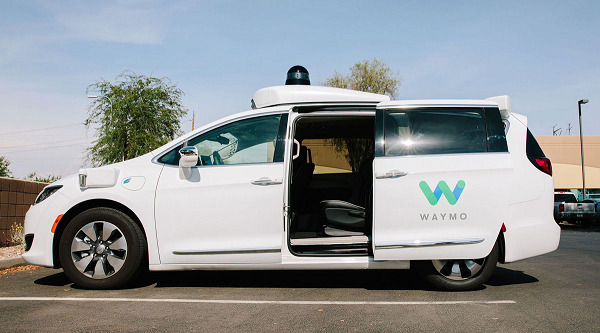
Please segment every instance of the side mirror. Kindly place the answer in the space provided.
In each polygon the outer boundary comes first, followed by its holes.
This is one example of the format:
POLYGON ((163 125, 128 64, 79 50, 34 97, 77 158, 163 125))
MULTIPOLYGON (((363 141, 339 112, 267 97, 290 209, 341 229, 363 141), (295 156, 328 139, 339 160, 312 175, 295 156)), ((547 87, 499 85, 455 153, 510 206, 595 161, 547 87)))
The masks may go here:
POLYGON ((179 150, 180 158, 179 163, 179 167, 184 168, 189 168, 196 165, 198 161, 198 151, 196 147, 192 146, 187 146, 185 147, 184 147, 179 150))

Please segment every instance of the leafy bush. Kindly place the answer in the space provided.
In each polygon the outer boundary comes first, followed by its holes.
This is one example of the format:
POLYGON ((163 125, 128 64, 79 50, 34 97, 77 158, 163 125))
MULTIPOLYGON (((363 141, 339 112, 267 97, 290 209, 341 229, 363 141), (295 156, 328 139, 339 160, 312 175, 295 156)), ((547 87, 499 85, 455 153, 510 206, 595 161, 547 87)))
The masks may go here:
POLYGON ((24 233, 24 227, 20 224, 16 222, 14 223, 13 223, 9 230, 9 236, 10 242, 14 245, 20 245, 24 247, 25 246, 24 233))

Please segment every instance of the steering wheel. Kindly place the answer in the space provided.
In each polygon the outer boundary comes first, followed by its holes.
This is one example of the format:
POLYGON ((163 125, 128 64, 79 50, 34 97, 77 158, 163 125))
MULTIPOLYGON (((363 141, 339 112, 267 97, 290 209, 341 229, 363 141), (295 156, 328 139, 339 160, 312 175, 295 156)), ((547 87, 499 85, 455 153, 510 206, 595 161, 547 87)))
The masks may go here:
POLYGON ((222 159, 221 157, 217 151, 216 151, 212 153, 213 160, 213 164, 216 165, 222 165, 224 164, 222 159))

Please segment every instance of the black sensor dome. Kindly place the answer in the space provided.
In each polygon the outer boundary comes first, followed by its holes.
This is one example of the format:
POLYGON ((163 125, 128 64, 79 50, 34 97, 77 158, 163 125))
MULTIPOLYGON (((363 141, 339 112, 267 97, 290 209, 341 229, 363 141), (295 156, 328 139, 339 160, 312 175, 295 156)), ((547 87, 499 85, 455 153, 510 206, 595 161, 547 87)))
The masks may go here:
POLYGON ((297 65, 290 68, 287 73, 287 77, 285 85, 310 85, 309 74, 307 70, 302 66, 297 65))

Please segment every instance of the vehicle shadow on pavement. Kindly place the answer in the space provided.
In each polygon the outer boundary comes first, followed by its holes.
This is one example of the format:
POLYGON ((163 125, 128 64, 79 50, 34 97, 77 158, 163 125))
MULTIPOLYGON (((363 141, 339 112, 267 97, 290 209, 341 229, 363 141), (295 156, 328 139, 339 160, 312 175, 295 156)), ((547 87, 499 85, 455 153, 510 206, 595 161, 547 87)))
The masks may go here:
POLYGON ((426 288, 425 284, 420 280, 418 276, 410 271, 387 270, 371 271, 354 270, 318 271, 200 271, 178 272, 151 272, 149 277, 155 281, 156 288, 169 287, 223 287, 246 288, 354 288, 372 290, 418 290, 426 288))
MULTIPOLYGON (((154 285, 154 288, 183 287, 248 288, 304 288, 308 289, 323 288, 327 289, 334 288, 377 290, 433 290, 417 274, 409 270, 384 270, 364 271, 360 270, 334 271, 300 271, 189 271, 167 272, 149 272, 142 275, 133 283, 124 289, 133 289, 146 287, 154 285)), ((485 285, 496 286, 514 285, 539 282, 539 280, 521 271, 513 270, 498 266, 492 278, 485 285)), ((64 286, 68 285, 72 288, 77 289, 61 270, 60 272, 40 278, 34 281, 35 284, 50 286, 64 286)))
POLYGON ((35 284, 50 286, 65 286, 73 283, 67 278, 67 277, 61 269, 60 272, 40 278, 34 281, 35 284))
MULTIPOLYGON (((155 288, 172 287, 200 287, 243 288, 355 288, 371 290, 420 290, 427 289, 427 285, 422 282, 418 276, 410 271, 385 270, 373 271, 362 271, 358 270, 340 271, 334 271, 186 271, 164 272, 148 272, 142 275, 133 283, 124 289, 140 288, 155 285, 155 288)), ((60 272, 37 279, 33 283, 49 286, 63 286, 70 285, 73 289, 77 289, 61 270, 60 272)))
POLYGON ((567 230, 577 232, 600 232, 600 226, 596 225, 594 225, 587 227, 577 224, 572 224, 564 222, 558 225, 561 227, 561 230, 567 230))
POLYGON ((495 271, 494 274, 486 284, 492 286, 502 286, 511 285, 533 283, 540 281, 536 278, 524 273, 523 271, 513 270, 504 267, 498 266, 495 271))

